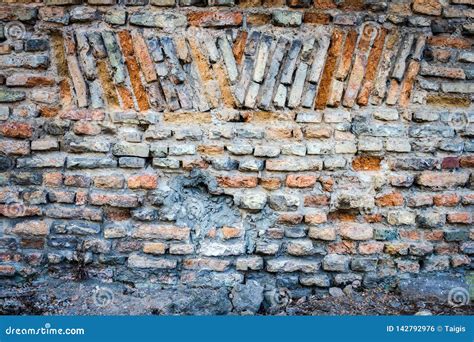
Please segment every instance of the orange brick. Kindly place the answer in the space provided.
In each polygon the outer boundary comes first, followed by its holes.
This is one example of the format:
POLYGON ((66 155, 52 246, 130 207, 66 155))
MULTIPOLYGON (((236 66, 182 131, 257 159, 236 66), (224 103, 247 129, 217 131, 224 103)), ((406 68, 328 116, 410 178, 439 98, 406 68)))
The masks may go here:
POLYGON ((331 177, 324 176, 320 176, 318 180, 319 180, 324 191, 332 192, 334 184, 334 179, 331 177))
POLYGON ((199 145, 197 149, 199 153, 207 155, 214 155, 223 154, 224 152, 224 146, 222 145, 199 145))
POLYGON ((224 239, 231 239, 239 237, 242 235, 242 231, 240 228, 234 227, 229 227, 225 226, 221 228, 222 234, 222 235, 224 239))
POLYGON ((471 156, 464 156, 460 158, 460 166, 463 168, 474 168, 474 155, 469 155, 471 156))
POLYGON ((359 244, 359 253, 362 254, 368 255, 369 254, 373 254, 382 253, 384 248, 384 243, 382 242, 364 242, 359 244))
POLYGON ((304 220, 306 224, 314 225, 321 224, 327 222, 327 215, 324 213, 315 213, 311 214, 307 214, 304 216, 304 220))
POLYGON ((27 123, 17 122, 5 122, 7 123, 0 124, 0 134, 7 137, 18 138, 29 138, 33 135, 33 130, 32 126, 27 123))
POLYGON ((380 166, 382 159, 381 157, 373 156, 359 156, 355 158, 354 158, 352 162, 352 166, 355 171, 375 171, 380 170, 381 166, 380 166))
POLYGON ((366 222, 371 223, 378 223, 383 221, 383 216, 380 214, 372 214, 370 215, 365 215, 364 218, 366 222))
POLYGON ((150 107, 147 94, 142 83, 138 64, 133 54, 133 49, 132 38, 129 31, 120 31, 118 34, 119 39, 125 59, 125 64, 128 71, 131 84, 139 109, 139 110, 144 111, 150 109, 150 107))
POLYGON ((329 197, 326 195, 308 195, 310 196, 305 196, 304 201, 304 206, 306 207, 310 207, 325 206, 329 204, 329 197))
POLYGON ((259 184, 265 189, 269 190, 273 190, 277 189, 281 187, 281 180, 278 178, 259 178, 259 184))
POLYGON ((283 224, 293 225, 300 224, 303 220, 303 215, 297 214, 281 214, 278 219, 278 223, 283 224))
POLYGON ((271 16, 269 14, 261 13, 247 13, 247 24, 251 26, 259 26, 268 24, 271 20, 271 16))
POLYGON ((460 212, 456 213, 448 213, 447 218, 447 219, 449 223, 466 224, 471 224, 473 221, 472 214, 468 212, 460 212))
POLYGON ((424 236, 425 240, 430 241, 442 241, 444 236, 444 232, 441 230, 431 230, 433 231, 428 231, 424 232, 424 236))
POLYGON ((257 186, 258 182, 258 178, 253 176, 219 176, 221 177, 217 177, 217 181, 219 185, 219 186, 229 188, 253 188, 257 186))
POLYGON ((328 253, 343 254, 355 254, 356 252, 356 242, 352 241, 344 240, 342 242, 334 243, 328 245, 328 253))
POLYGON ((140 175, 135 175, 131 176, 128 180, 128 187, 131 189, 154 189, 157 187, 158 183, 158 176, 154 174, 138 174, 140 175))
POLYGON ((449 206, 447 207, 455 206, 460 202, 460 198, 461 197, 456 194, 442 194, 438 195, 435 195, 433 198, 434 205, 439 206, 449 206))
POLYGON ((63 182, 63 175, 59 172, 50 172, 52 173, 47 173, 43 174, 43 185, 50 187, 54 187, 61 186, 63 182))
POLYGON ((132 38, 133 48, 134 52, 139 63, 145 79, 148 82, 152 82, 157 80, 157 77, 154 63, 148 51, 148 49, 144 39, 139 33, 133 31, 132 35, 133 39, 132 38))
POLYGON ((385 207, 402 206, 404 203, 404 199, 402 194, 397 192, 393 192, 395 193, 386 194, 381 196, 376 197, 375 201, 377 206, 385 207))
POLYGON ((308 175, 288 175, 286 179, 286 184, 288 187, 295 188, 303 188, 312 187, 315 185, 316 181, 316 176, 308 175))
POLYGON ((348 73, 351 66, 355 48, 357 40, 357 30, 350 30, 347 35, 345 40, 343 54, 342 52, 341 59, 337 71, 335 75, 336 79, 343 81, 346 79, 348 73))
POLYGON ((246 43, 248 35, 248 31, 239 31, 238 35, 232 49, 233 49, 233 51, 234 57, 237 63, 240 64, 242 60, 244 53, 246 43))
POLYGON ((369 55, 363 83, 358 96, 357 100, 358 104, 363 105, 368 105, 368 100, 374 86, 374 82, 382 53, 387 33, 387 29, 381 28, 374 42, 369 55))
POLYGON ((316 97, 315 104, 316 109, 324 109, 329 99, 332 86, 332 79, 337 63, 339 56, 342 51, 342 44, 344 37, 343 31, 337 28, 335 28, 332 34, 331 42, 322 75, 319 84, 319 88, 318 93, 316 97))
POLYGON ((427 40, 428 44, 433 46, 452 47, 452 48, 467 49, 471 48, 472 44, 472 40, 467 38, 463 38, 452 36, 430 36, 427 40))
POLYGON ((420 232, 416 230, 401 230, 400 229, 399 234, 402 239, 411 240, 420 240, 421 236, 420 237, 420 232))
POLYGON ((331 20, 331 16, 328 14, 320 12, 304 12, 303 22, 307 24, 313 24, 322 25, 329 24, 331 20))

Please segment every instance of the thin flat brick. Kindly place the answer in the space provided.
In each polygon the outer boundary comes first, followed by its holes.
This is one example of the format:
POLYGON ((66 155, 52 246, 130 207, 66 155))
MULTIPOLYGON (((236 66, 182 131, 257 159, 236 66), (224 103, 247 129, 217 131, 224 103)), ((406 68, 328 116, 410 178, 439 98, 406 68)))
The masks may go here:
POLYGON ((319 86, 318 94, 316 98, 315 105, 316 109, 321 109, 325 108, 328 100, 330 96, 331 87, 332 83, 332 77, 335 70, 338 58, 342 51, 342 43, 344 36, 342 30, 335 28, 332 34, 331 40, 331 44, 329 48, 327 57, 324 69, 319 86))
POLYGON ((388 31, 382 27, 379 31, 371 49, 368 59, 367 66, 365 73, 364 80, 357 99, 357 103, 360 105, 368 105, 369 97, 374 87, 374 82, 377 72, 381 58, 386 36, 388 31))
POLYGON ((98 77, 100 81, 104 94, 107 104, 110 108, 115 108, 119 107, 119 102, 116 90, 111 77, 106 60, 98 60, 97 63, 98 77))
POLYGON ((120 31, 118 34, 120 42, 125 59, 125 63, 127 67, 129 74, 130 80, 137 103, 140 111, 147 111, 150 107, 148 97, 142 84, 138 64, 133 54, 133 48, 132 37, 128 31, 120 31))
POLYGON ((349 72, 352 62, 357 40, 357 30, 350 30, 347 34, 344 45, 342 56, 337 70, 334 77, 338 80, 343 81, 345 80, 349 72))
POLYGON ((157 80, 157 77, 153 61, 150 55, 145 41, 141 34, 133 30, 132 35, 132 40, 134 52, 137 59, 139 63, 145 79, 149 83, 157 80))
POLYGON ((366 25, 359 40, 354 62, 352 68, 351 74, 348 81, 345 92, 343 100, 343 105, 347 107, 352 107, 354 104, 362 82, 364 76, 365 68, 367 64, 368 60, 368 51, 370 47, 371 37, 377 32, 375 28, 370 25, 366 25))
POLYGON ((407 107, 409 103, 412 91, 416 77, 420 69, 420 63, 416 61, 412 60, 409 64, 405 77, 401 85, 399 103, 403 107, 407 107))

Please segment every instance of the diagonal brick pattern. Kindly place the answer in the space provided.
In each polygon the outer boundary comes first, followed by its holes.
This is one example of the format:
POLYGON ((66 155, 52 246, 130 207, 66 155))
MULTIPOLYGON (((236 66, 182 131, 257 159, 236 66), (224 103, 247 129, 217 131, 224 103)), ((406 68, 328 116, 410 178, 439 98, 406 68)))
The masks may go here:
POLYGON ((415 80, 420 72, 420 60, 426 45, 426 34, 401 33, 396 29, 388 30, 375 23, 369 23, 346 32, 338 28, 323 27, 295 36, 295 31, 283 30, 277 35, 255 30, 248 31, 238 30, 234 41, 224 34, 212 32, 205 29, 193 29, 178 35, 157 35, 152 31, 141 32, 137 30, 127 31, 85 32, 75 31, 69 42, 60 37, 56 38, 55 53, 58 71, 62 66, 61 51, 63 43, 70 46, 67 64, 79 108, 116 108, 120 98, 120 109, 171 111, 183 110, 204 111, 215 108, 240 108, 265 110, 304 109, 320 109, 343 106, 349 108, 383 103, 407 107, 410 103, 415 80), (73 37, 81 45, 76 48, 73 37), (115 82, 111 87, 110 78, 115 82))

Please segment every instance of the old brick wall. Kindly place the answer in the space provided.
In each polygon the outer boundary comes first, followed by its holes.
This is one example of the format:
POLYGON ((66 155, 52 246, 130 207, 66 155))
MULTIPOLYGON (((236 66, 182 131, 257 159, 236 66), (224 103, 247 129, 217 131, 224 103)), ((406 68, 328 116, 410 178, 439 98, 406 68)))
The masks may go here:
POLYGON ((349 284, 371 286, 378 282, 444 273, 461 276, 472 267, 474 248, 474 106, 473 0, 410 0, 388 1, 354 0, 177 0, 48 0, 4 0, 0 7, 0 276, 3 288, 66 280, 73 284, 88 283, 155 287, 170 291, 221 288, 215 298, 200 299, 196 312, 256 311, 259 293, 285 288, 295 297, 349 284), (204 301, 227 300, 230 292, 234 305, 209 310, 204 301), (250 306, 238 300, 247 291, 257 296, 250 306))

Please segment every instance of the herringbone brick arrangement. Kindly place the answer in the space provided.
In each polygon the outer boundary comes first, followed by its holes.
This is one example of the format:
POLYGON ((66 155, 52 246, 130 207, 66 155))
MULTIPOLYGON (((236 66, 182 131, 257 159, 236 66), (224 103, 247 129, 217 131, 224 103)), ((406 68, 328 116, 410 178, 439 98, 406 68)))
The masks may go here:
MULTIPOLYGON (((8 302, 9 291, 41 284, 109 285, 129 289, 160 289, 176 302, 191 298, 189 306, 166 302, 156 313, 238 313, 259 311, 267 293, 285 288, 294 299, 338 287, 371 287, 381 283, 396 287, 403 280, 444 275, 460 279, 471 269, 474 250, 474 93, 474 0, 333 0, 132 0, 4 0, 0 6, 0 306, 23 307, 8 302)), ((134 312, 148 313, 143 302, 134 312)), ((115 310, 100 307, 99 314, 115 310)))

